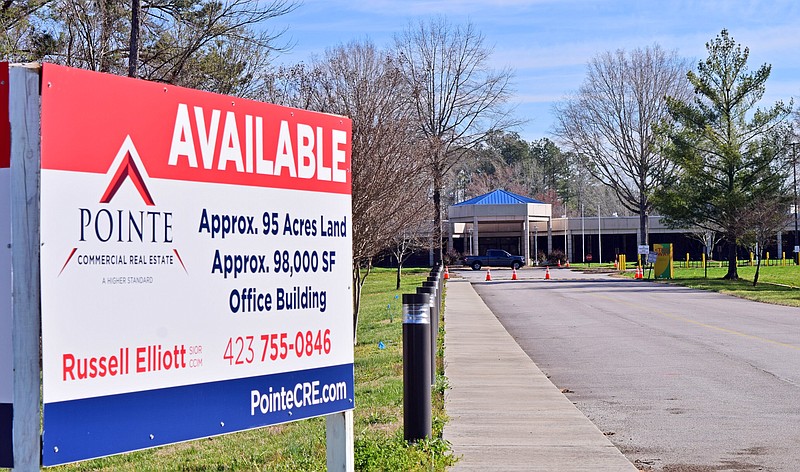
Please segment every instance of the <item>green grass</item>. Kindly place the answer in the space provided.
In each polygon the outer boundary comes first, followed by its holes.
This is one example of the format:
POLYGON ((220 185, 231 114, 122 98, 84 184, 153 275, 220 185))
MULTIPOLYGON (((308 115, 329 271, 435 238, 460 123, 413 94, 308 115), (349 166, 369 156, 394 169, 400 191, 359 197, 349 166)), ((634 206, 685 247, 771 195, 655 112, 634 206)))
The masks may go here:
MULTIPOLYGON (((401 309, 401 293, 413 293, 429 273, 427 269, 405 270, 400 291, 395 289, 395 274, 393 270, 374 269, 367 278, 362 294, 362 307, 358 330, 358 343, 355 347, 355 396, 354 425, 356 470, 373 471, 417 471, 443 470, 455 460, 441 435, 446 416, 443 407, 443 393, 447 383, 442 374, 442 358, 438 359, 438 379, 433 398, 433 439, 409 445, 403 438, 402 320, 401 309), (383 342, 385 349, 379 349, 378 342, 383 342)), ((326 469, 324 417, 302 421, 83 462, 49 469, 56 471, 90 470, 157 471, 167 470, 184 471, 248 471, 252 470, 291 471, 322 471, 326 469)), ((440 324, 440 347, 444 327, 440 324)))
MULTIPOLYGON (((742 266, 738 267, 739 280, 723 280, 722 278, 727 272, 727 265, 723 262, 721 269, 715 260, 709 265, 707 279, 703 268, 692 268, 674 267, 674 279, 666 282, 698 289, 714 291, 756 301, 796 307, 800 307, 800 266, 761 266, 759 273, 759 278, 757 286, 753 288, 753 283, 756 267, 752 266, 742 266)), ((624 275, 633 278, 633 273, 629 272, 624 275)), ((649 274, 646 270, 645 277, 649 274)))

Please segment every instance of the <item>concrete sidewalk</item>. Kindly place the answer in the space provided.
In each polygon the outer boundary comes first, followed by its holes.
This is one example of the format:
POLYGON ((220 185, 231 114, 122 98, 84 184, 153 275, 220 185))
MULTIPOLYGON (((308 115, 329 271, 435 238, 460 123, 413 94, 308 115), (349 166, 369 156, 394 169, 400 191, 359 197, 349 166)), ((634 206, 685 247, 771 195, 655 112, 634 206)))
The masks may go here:
POLYGON ((461 458, 451 470, 600 471, 618 472, 637 470, 593 423, 588 420, 549 380, 516 343, 466 280, 450 279, 447 283, 445 309, 445 371, 450 387, 445 394, 445 408, 450 418, 444 429, 444 438, 450 442, 455 455, 461 458))

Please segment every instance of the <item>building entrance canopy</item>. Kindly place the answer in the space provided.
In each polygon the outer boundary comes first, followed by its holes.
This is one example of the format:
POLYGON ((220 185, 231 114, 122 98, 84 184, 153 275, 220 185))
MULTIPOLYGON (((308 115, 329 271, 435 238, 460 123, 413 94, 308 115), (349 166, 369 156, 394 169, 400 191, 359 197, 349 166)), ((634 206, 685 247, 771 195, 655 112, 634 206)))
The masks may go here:
POLYGON ((485 248, 480 248, 479 237, 508 237, 519 238, 520 243, 519 250, 529 265, 532 258, 530 244, 532 223, 542 222, 546 224, 548 254, 552 249, 552 205, 533 199, 499 189, 491 192, 450 206, 448 210, 448 217, 450 228, 448 246, 453 249, 453 235, 465 238, 465 251, 475 255, 485 254, 485 248))

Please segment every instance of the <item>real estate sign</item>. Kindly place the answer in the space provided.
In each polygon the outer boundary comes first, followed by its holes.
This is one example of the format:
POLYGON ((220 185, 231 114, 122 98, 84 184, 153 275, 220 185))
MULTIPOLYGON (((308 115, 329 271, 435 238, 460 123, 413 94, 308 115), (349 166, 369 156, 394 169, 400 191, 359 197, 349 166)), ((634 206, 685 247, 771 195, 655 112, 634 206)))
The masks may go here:
POLYGON ((344 118, 46 64, 42 74, 41 145, 41 292, 43 364, 43 465, 52 465, 353 409, 353 368, 350 120, 344 118))
POLYGON ((659 279, 671 279, 674 277, 673 256, 673 245, 670 243, 664 243, 660 244, 654 244, 653 246, 656 257, 654 269, 654 278, 659 279))
POLYGON ((0 190, 0 250, 0 467, 12 467, 13 463, 12 457, 13 375, 12 345, 11 250, 10 246, 11 238, 10 147, 9 100, 9 64, 0 62, 0 190))

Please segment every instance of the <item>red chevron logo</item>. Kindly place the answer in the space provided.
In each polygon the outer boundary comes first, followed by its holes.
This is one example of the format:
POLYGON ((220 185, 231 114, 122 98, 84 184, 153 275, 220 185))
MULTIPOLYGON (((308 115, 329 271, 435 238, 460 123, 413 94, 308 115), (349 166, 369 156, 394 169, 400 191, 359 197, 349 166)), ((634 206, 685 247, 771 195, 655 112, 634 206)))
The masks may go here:
POLYGON ((127 136, 124 141, 113 162, 109 170, 116 169, 112 178, 99 203, 109 203, 113 198, 126 180, 130 179, 142 198, 146 205, 151 206, 155 205, 152 197, 145 183, 145 179, 146 173, 140 157, 130 137, 131 136, 127 136))

